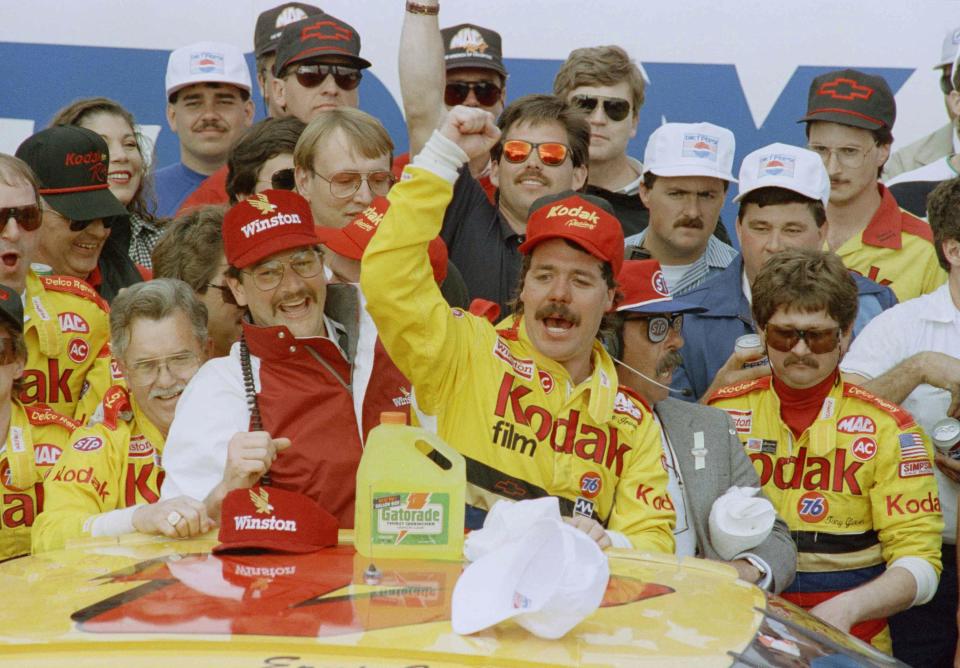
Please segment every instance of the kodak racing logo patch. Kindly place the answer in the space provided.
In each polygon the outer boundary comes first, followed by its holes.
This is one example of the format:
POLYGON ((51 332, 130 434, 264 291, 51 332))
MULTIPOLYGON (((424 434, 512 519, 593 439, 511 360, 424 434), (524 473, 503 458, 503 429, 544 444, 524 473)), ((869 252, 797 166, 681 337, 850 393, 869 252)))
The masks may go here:
POLYGON ((912 460, 899 463, 899 478, 905 478, 931 476, 933 475, 933 464, 928 460, 912 460))
POLYGON ((534 373, 534 364, 532 360, 521 360, 514 357, 508 346, 502 339, 498 338, 495 344, 493 352, 494 356, 505 362, 522 378, 526 380, 532 380, 534 373))
POLYGON ((855 495, 862 495, 862 488, 857 478, 857 474, 864 464, 856 460, 847 465, 847 450, 838 448, 834 451, 832 460, 825 457, 808 457, 808 448, 804 446, 798 449, 797 456, 776 458, 764 453, 752 453, 748 455, 755 465, 759 464, 759 473, 761 486, 771 482, 780 490, 797 489, 816 491, 848 492, 855 495))
POLYGON ((75 482, 81 484, 88 484, 96 490, 98 495, 101 499, 105 499, 109 494, 107 482, 99 479, 95 476, 93 466, 79 469, 71 468, 62 468, 56 471, 53 477, 53 481, 70 483, 75 482))
POLYGON ((888 516, 894 516, 913 515, 923 513, 941 513, 941 507, 940 498, 929 491, 926 496, 921 498, 913 498, 907 497, 903 494, 888 495, 885 500, 885 509, 888 516))
POLYGON ((618 476, 622 475, 625 457, 633 449, 630 445, 620 442, 620 432, 615 426, 600 426, 581 422, 581 411, 571 409, 566 415, 555 418, 548 408, 527 402, 533 390, 522 385, 514 385, 516 377, 509 373, 505 373, 498 391, 494 415, 502 419, 494 423, 492 438, 494 444, 532 457, 540 443, 548 443, 555 452, 574 456, 606 467, 618 476))
POLYGON ((842 433, 851 434, 876 434, 876 426, 874 420, 868 416, 860 415, 852 415, 840 419, 837 423, 837 431, 842 433))
POLYGON ((752 410, 724 409, 729 414, 733 421, 737 433, 750 433, 752 430, 752 410))

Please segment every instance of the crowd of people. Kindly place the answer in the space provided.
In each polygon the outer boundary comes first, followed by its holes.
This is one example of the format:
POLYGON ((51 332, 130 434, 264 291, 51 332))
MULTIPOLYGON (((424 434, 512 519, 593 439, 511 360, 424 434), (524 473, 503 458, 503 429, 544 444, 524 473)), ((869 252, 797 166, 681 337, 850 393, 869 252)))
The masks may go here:
POLYGON ((744 157, 735 176, 733 132, 709 122, 663 124, 649 136, 642 162, 626 153, 645 99, 643 72, 618 45, 574 49, 556 74, 553 91, 507 101, 508 74, 499 33, 467 23, 440 29, 438 0, 408 0, 399 48, 400 84, 411 152, 398 156, 381 122, 357 108, 365 60, 356 28, 310 4, 286 3, 261 13, 255 27, 256 78, 269 117, 255 124, 250 71, 238 46, 202 41, 171 52, 166 75, 167 119, 180 144, 180 161, 155 171, 132 114, 115 101, 97 96, 71 102, 0 164, 0 390, 2 558, 59 549, 76 539, 136 532, 188 538, 217 527, 227 495, 262 483, 303 493, 351 529, 354 521, 354 480, 366 437, 384 411, 398 411, 440 435, 467 459, 466 527, 476 529, 496 502, 556 496, 564 516, 602 546, 726 561, 746 581, 780 594, 825 620, 916 666, 952 665, 957 638, 956 511, 960 461, 933 447, 934 427, 960 409, 960 169, 956 116, 960 108, 959 29, 948 32, 939 64, 950 124, 891 157, 897 105, 884 78, 848 68, 812 79, 806 108, 795 112, 806 128, 807 146, 772 143, 744 157), (778 512, 773 528, 761 543, 731 555, 711 535, 710 510, 731 487, 757 488, 778 512), (738 203, 735 249, 719 216, 727 197, 738 203))

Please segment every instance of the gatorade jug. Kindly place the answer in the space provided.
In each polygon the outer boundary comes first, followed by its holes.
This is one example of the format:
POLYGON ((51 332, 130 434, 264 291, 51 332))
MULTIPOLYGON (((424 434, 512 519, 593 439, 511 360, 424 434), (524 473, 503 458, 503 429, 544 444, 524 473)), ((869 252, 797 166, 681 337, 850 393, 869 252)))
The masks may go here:
POLYGON ((355 547, 361 555, 369 557, 461 560, 464 535, 465 465, 463 457, 436 435, 423 429, 406 425, 406 417, 403 413, 383 412, 380 425, 370 431, 357 473, 355 513, 355 547))

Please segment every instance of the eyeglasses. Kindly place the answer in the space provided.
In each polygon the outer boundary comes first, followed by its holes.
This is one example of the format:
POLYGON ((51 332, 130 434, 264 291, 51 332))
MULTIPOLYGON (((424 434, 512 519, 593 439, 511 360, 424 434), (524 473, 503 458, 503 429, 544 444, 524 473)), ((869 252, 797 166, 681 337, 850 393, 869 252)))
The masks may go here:
POLYGON ((670 329, 673 329, 678 334, 682 331, 683 321, 683 314, 670 314, 666 315, 661 315, 634 317, 627 317, 626 322, 637 321, 647 321, 647 334, 648 340, 652 343, 660 343, 666 339, 670 329))
POLYGON ((631 105, 629 101, 622 98, 608 98, 600 96, 582 95, 576 95, 572 98, 574 103, 580 108, 588 112, 593 112, 601 100, 604 112, 611 121, 618 122, 624 120, 630 112, 631 105))
POLYGON ((465 103, 472 89, 478 103, 483 106, 492 106, 500 100, 503 88, 491 82, 461 82, 453 81, 446 84, 444 91, 444 103, 449 106, 454 106, 465 103))
POLYGON ((503 143, 502 152, 504 159, 511 163, 521 163, 527 160, 533 150, 536 149, 540 160, 545 166, 559 166, 566 160, 569 150, 567 146, 558 142, 535 143, 522 140, 509 140, 503 143))
POLYGON ((377 196, 386 196, 395 181, 391 171, 373 171, 364 173, 350 171, 336 172, 328 178, 312 170, 315 175, 329 183, 330 191, 334 197, 342 199, 353 196, 360 188, 362 184, 366 183, 372 193, 377 196))
POLYGON ((4 337, 5 338, 0 338, 0 365, 4 365, 12 363, 16 358, 16 347, 13 339, 4 337))
POLYGON ((843 146, 834 148, 816 144, 809 144, 808 149, 816 153, 821 158, 825 165, 829 164, 831 154, 836 156, 838 163, 843 166, 853 169, 861 167, 865 161, 866 155, 870 152, 873 147, 864 148, 852 146, 843 146))
POLYGON ((811 352, 815 354, 821 354, 830 352, 836 349, 840 339, 840 327, 804 330, 793 328, 781 327, 768 323, 765 329, 766 341, 769 346, 780 352, 790 352, 800 340, 804 341, 811 352))
POLYGON ((255 286, 262 291, 270 291, 279 286, 283 279, 285 268, 288 264, 298 276, 305 279, 317 276, 323 270, 322 254, 314 249, 296 253, 287 261, 274 260, 261 264, 250 270, 242 272, 252 276, 255 286))
POLYGON ((161 368, 166 368, 170 375, 182 379, 195 371, 199 363, 196 353, 185 351, 168 356, 160 357, 138 361, 127 368, 127 374, 129 381, 138 385, 149 385, 156 381, 159 376, 161 368))
POLYGON ((306 88, 312 88, 321 85, 329 75, 333 75, 336 85, 343 90, 353 90, 357 88, 362 78, 362 74, 359 69, 341 65, 309 64, 300 64, 293 71, 299 84, 306 88))
POLYGON ((33 231, 40 227, 42 219, 40 208, 36 204, 23 206, 0 208, 0 231, 8 223, 10 219, 14 219, 21 228, 26 231, 33 231))
POLYGON ((294 173, 294 169, 290 168, 285 169, 281 169, 273 173, 270 180, 272 188, 292 191, 296 188, 294 173))

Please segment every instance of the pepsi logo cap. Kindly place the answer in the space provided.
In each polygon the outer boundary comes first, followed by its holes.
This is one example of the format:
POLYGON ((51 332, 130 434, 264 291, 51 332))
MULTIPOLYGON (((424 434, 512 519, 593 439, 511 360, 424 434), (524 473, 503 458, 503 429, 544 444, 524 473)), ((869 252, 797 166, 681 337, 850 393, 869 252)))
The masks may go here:
POLYGON ((673 299, 668 287, 660 263, 656 260, 625 260, 617 277, 617 281, 624 296, 616 308, 616 312, 629 312, 659 314, 666 313, 698 313, 708 310, 703 307, 673 299))
POLYGON ((28 164, 37 176, 40 187, 38 192, 47 204, 67 219, 74 221, 81 221, 128 216, 128 211, 110 191, 107 180, 109 157, 107 144, 99 134, 78 126, 55 126, 41 131, 26 139, 17 149, 16 156, 28 164))
POLYGON ((614 275, 618 274, 624 259, 624 239, 621 224, 613 213, 610 204, 601 198, 569 191, 539 198, 532 204, 527 222, 526 239, 519 247, 521 253, 530 254, 539 243, 554 238, 567 239, 579 245, 582 249, 600 260, 611 264, 614 275))
POLYGON ((246 61, 240 49, 232 45, 223 43, 204 41, 182 47, 172 52, 169 56, 165 82, 166 95, 169 99, 172 94, 185 87, 199 83, 218 83, 232 85, 242 89, 249 95, 251 91, 251 77, 246 61))
POLYGON ((338 521, 314 500, 300 493, 270 487, 258 486, 253 488, 232 490, 223 500, 221 515, 221 525, 218 537, 221 543, 213 549, 214 553, 244 549, 261 549, 275 552, 292 553, 312 552, 338 543, 338 521))
POLYGON ((242 269, 258 262, 278 252, 301 247, 312 247, 319 243, 309 205, 303 197, 295 192, 282 190, 267 190, 239 202, 228 210, 223 220, 223 235, 225 256, 230 265, 242 269))
POLYGON ((312 5, 296 2, 289 2, 264 11, 257 18, 254 35, 254 51, 257 58, 276 51, 283 30, 285 26, 311 16, 319 15, 324 13, 320 8, 312 5))
POLYGON ((445 51, 445 64, 447 70, 459 68, 477 68, 493 70, 506 78, 507 74, 502 58, 501 35, 495 31, 474 24, 464 23, 441 30, 445 51))
POLYGON ((739 191, 734 201, 739 202, 751 191, 769 187, 776 187, 792 191, 813 200, 819 200, 827 207, 830 195, 830 179, 822 160, 817 154, 807 149, 779 143, 774 143, 754 151, 744 158, 739 175, 739 191))
POLYGON ((960 25, 947 31, 943 39, 941 47, 940 57, 937 64, 932 69, 936 69, 950 65, 953 63, 960 47, 960 25))
MULTIPOLYGON (((389 202, 386 197, 376 197, 367 208, 343 228, 317 227, 317 234, 321 244, 340 255, 357 261, 361 260, 364 252, 382 220, 389 206, 389 202)), ((429 243, 428 252, 435 279, 439 283, 445 279, 447 273, 448 253, 446 245, 440 237, 436 237, 429 243)))
POLYGON ((361 43, 360 36, 352 26, 328 14, 324 14, 303 19, 284 27, 277 45, 277 56, 273 70, 276 77, 290 65, 304 60, 319 60, 329 56, 347 60, 346 65, 361 69, 369 68, 372 63, 360 57, 361 43))
POLYGON ((644 171, 663 177, 694 176, 712 177, 736 183, 732 173, 735 149, 735 139, 731 130, 709 123, 666 123, 657 128, 650 136, 644 153, 644 171))
POLYGON ((826 73, 815 78, 812 83, 808 92, 808 106, 806 114, 799 122, 827 121, 868 130, 876 130, 885 127, 892 130, 896 116, 896 106, 893 93, 883 77, 872 75, 853 69, 844 69, 826 73))

